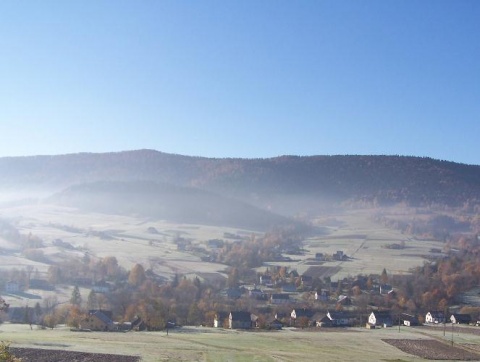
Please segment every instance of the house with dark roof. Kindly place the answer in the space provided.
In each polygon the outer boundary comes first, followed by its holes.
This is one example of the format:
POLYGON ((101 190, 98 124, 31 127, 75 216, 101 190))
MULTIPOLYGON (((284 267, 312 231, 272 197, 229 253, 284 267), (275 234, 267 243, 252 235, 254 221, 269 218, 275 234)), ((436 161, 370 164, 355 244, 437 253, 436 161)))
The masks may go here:
POLYGON ((319 327, 331 327, 333 326, 332 321, 327 315, 323 316, 323 317, 316 320, 316 326, 319 327))
POLYGON ((455 313, 451 315, 450 318, 451 323, 458 324, 470 324, 471 322, 471 316, 468 314, 461 314, 455 313))
POLYGON ((352 304, 352 300, 349 296, 343 295, 338 296, 337 305, 343 305, 348 306, 352 304))
POLYGON ((309 318, 309 319, 314 315, 314 311, 310 310, 312 309, 302 308, 296 308, 298 309, 293 309, 290 315, 291 319, 294 321, 297 319, 304 317, 309 318))
POLYGON ((313 277, 308 275, 302 275, 301 278, 301 284, 304 288, 307 287, 311 287, 313 284, 313 277))
POLYGON ((269 286, 273 285, 272 277, 269 275, 260 275, 259 280, 260 284, 262 285, 269 286))
POLYGON ((217 312, 214 317, 214 325, 212 325, 216 328, 224 328, 226 325, 229 318, 230 313, 226 312, 217 312))
POLYGON ((226 297, 230 299, 237 299, 241 297, 242 295, 242 291, 238 288, 228 288, 225 292, 226 297))
POLYGON ((229 328, 232 329, 251 329, 252 327, 252 316, 250 312, 241 311, 237 311, 233 312, 232 310, 229 315, 229 328))
POLYGON ((440 311, 430 311, 432 312, 428 312, 425 317, 425 323, 436 324, 444 323, 446 322, 446 318, 444 312, 440 311))
POLYGON ((295 284, 285 284, 283 285, 282 286, 282 292, 285 293, 295 293, 297 292, 297 288, 296 288, 295 284))
POLYGON ((323 301, 324 302, 329 300, 330 296, 330 291, 326 289, 319 289, 321 290, 317 290, 315 294, 315 300, 319 301, 323 301))
POLYGON ((284 324, 280 321, 278 319, 274 318, 275 319, 268 320, 267 323, 267 327, 271 329, 277 330, 281 330, 283 328, 284 324))
POLYGON ((330 319, 332 326, 340 327, 351 326, 354 324, 355 320, 355 316, 351 313, 344 311, 338 311, 330 312, 331 311, 327 312, 327 317, 330 319))
POLYGON ((390 327, 393 325, 393 319, 390 311, 374 311, 369 315, 368 322, 369 324, 373 326, 377 326, 390 327))
POLYGON ((291 301, 290 300, 289 294, 281 293, 275 293, 277 294, 272 294, 270 298, 270 303, 273 304, 277 305, 282 304, 287 304, 291 301))
POLYGON ((387 284, 382 284, 379 286, 379 290, 380 294, 385 295, 386 295, 392 292, 393 291, 393 287, 391 285, 387 284))
POLYGON ((102 311, 97 310, 95 311, 91 311, 80 323, 80 329, 90 330, 95 331, 111 331, 115 329, 115 325, 111 318, 102 311))
POLYGON ((421 324, 416 316, 405 313, 402 313, 399 318, 401 323, 406 326, 418 326, 421 324))

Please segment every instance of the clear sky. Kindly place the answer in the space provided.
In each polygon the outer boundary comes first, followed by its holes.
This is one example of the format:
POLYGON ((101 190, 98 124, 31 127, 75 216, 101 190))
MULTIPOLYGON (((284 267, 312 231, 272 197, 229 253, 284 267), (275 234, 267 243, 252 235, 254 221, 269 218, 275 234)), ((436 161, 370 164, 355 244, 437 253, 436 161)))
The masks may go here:
POLYGON ((281 155, 366 154, 393 154, 422 156, 480 165, 480 0, 338 0, 320 1, 243 0, 193 1, 129 0, 42 1, 6 0, 0 2, 0 157, 85 152, 105 152, 148 148, 170 153, 214 157, 271 157, 281 155))

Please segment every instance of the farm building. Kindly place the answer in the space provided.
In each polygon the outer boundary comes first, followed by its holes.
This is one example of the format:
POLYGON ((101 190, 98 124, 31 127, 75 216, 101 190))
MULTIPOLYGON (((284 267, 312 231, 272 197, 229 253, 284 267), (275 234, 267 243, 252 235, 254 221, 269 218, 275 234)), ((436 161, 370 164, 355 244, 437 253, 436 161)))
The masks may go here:
POLYGON ((471 323, 471 316, 467 314, 459 314, 455 313, 451 315, 450 318, 451 323, 458 324, 467 324, 471 323))
POLYGON ((446 322, 446 318, 444 313, 441 311, 431 311, 426 314, 425 321, 427 323, 435 324, 444 323, 446 322))
POLYGON ((230 312, 229 317, 229 328, 232 329, 248 329, 252 328, 252 318, 251 313, 243 311, 238 311, 234 312, 230 312))
POLYGON ((408 326, 418 326, 421 324, 416 316, 404 313, 403 312, 400 316, 400 320, 403 325, 408 326))
POLYGON ((277 305, 282 304, 286 304, 290 302, 290 298, 288 294, 283 293, 279 293, 277 294, 272 294, 270 298, 270 300, 271 304, 275 304, 277 305))
POLYGON ((355 319, 354 315, 348 312, 342 311, 336 311, 334 312, 329 312, 328 311, 327 316, 330 321, 332 326, 339 327, 353 326, 355 319))
POLYGON ((215 314, 214 321, 214 327, 217 328, 222 328, 226 325, 227 321, 229 318, 229 313, 227 312, 218 312, 215 314))
POLYGON ((369 316, 368 323, 371 325, 378 326, 391 327, 393 324, 393 320, 390 311, 373 311, 369 316))
POLYGON ((115 329, 115 325, 111 318, 102 311, 98 310, 94 311, 90 311, 88 315, 80 322, 80 329, 85 329, 95 331, 111 331, 115 329))
POLYGON ((297 320, 298 320, 301 318, 306 318, 310 320, 314 314, 314 311, 304 308, 296 308, 298 309, 293 309, 290 315, 292 323, 292 325, 295 325, 297 320))

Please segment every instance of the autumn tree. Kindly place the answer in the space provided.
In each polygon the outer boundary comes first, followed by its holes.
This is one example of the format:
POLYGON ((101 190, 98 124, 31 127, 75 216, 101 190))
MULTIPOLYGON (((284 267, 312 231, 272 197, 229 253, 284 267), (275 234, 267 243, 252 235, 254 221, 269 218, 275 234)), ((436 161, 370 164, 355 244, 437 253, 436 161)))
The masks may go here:
POLYGON ((187 323, 190 325, 197 325, 201 323, 202 321, 202 314, 199 308, 198 307, 196 302, 192 302, 190 306, 188 312, 187 323))
POLYGON ((81 320, 83 319, 85 315, 84 311, 77 305, 71 305, 68 311, 68 314, 66 320, 66 324, 71 327, 78 328, 79 328, 81 320))
POLYGON ((383 284, 384 284, 388 283, 388 279, 389 280, 387 272, 385 268, 384 268, 381 274, 380 279, 383 284))
POLYGON ((145 271, 142 265, 137 263, 134 266, 131 270, 129 274, 128 281, 129 284, 137 287, 141 285, 146 279, 145 271))
POLYGON ((147 325, 149 330, 161 330, 165 328, 166 322, 166 309, 161 301, 157 300, 146 300, 141 302, 138 309, 138 313, 147 325))
POLYGON ((43 319, 43 324, 47 327, 52 329, 56 327, 57 323, 57 316, 53 312, 45 315, 43 319))

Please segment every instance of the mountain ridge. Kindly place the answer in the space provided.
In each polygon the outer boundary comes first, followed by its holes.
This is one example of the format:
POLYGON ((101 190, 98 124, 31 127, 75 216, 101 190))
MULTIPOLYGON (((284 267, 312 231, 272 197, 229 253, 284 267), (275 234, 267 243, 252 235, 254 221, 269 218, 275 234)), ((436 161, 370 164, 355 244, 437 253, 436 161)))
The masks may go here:
MULTIPOLYGON (((247 159, 239 158, 212 158, 171 154, 149 149, 103 153, 81 153, 53 156, 31 156, 0 158, 0 188, 5 190, 17 188, 47 188, 57 192, 65 188, 78 184, 105 181, 151 181, 201 189, 220 195, 239 199, 263 208, 285 211, 295 198, 300 198, 312 205, 326 201, 331 202, 357 201, 381 204, 405 202, 412 205, 437 204, 460 206, 466 202, 478 203, 480 199, 480 166, 464 164, 418 156, 352 155, 281 156, 276 157, 247 159)), ((303 205, 292 212, 301 211, 303 205)))

